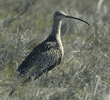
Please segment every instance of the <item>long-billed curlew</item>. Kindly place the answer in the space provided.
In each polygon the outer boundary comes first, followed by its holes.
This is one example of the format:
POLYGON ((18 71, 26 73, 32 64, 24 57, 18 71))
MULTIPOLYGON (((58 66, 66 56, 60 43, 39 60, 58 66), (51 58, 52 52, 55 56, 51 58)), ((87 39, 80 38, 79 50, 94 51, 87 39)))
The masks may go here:
MULTIPOLYGON (((64 54, 63 46, 61 40, 60 34, 61 24, 61 20, 64 18, 71 18, 79 20, 84 22, 90 26, 87 22, 81 19, 70 16, 67 16, 64 12, 60 11, 56 11, 54 14, 53 19, 54 22, 53 23, 52 31, 48 38, 33 49, 32 51, 25 59, 20 65, 17 70, 18 73, 19 71, 19 75, 22 76, 26 76, 28 73, 28 78, 25 79, 27 80, 32 79, 29 77, 34 76, 34 79, 38 78, 40 76, 45 72, 47 72, 54 68, 56 65, 60 64, 62 58, 64 54)), ((11 94, 14 92, 12 91, 9 93, 11 94)))

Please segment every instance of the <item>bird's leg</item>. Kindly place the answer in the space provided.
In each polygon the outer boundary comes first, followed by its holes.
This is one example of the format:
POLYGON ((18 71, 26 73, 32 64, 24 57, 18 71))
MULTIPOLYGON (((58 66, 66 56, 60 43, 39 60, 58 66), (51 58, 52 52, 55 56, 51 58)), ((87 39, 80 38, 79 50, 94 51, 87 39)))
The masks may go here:
POLYGON ((11 95, 13 94, 15 90, 12 86, 12 89, 10 93, 9 92, 9 96, 13 96, 11 95))
POLYGON ((45 81, 48 81, 48 70, 46 70, 46 74, 45 81))

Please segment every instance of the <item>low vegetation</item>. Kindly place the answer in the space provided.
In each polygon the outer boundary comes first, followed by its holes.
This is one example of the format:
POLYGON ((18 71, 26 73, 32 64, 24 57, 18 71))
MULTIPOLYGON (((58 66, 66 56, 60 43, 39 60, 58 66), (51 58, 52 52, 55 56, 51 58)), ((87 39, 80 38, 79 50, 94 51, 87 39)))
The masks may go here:
POLYGON ((109 0, 103 1, 105 0, 82 0, 84 1, 78 0, 61 0, 63 1, 55 0, 42 0, 44 1, 36 0, 15 0, 17 1, 11 0, 1 0, 0 3, 0 99, 3 100, 110 100, 110 11, 109 0), (53 69, 48 73, 48 80, 45 80, 45 72, 39 79, 33 80, 29 82, 24 86, 18 86, 14 94, 10 97, 8 95, 11 90, 12 86, 18 82, 15 76, 17 67, 30 52, 33 48, 47 38, 51 31, 53 19, 53 15, 56 10, 60 10, 64 12, 69 15, 80 18, 87 21, 92 27, 87 26, 85 23, 78 21, 70 19, 64 19, 62 23, 61 31, 61 35, 65 53, 61 64, 53 69))

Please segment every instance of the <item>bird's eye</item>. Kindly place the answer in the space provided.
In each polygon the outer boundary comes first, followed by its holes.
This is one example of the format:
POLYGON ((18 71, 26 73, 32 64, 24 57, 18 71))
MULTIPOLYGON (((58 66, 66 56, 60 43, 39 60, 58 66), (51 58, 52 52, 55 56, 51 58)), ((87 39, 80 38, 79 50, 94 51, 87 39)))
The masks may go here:
POLYGON ((60 13, 55 14, 58 16, 59 14, 60 13))
POLYGON ((63 15, 60 13, 56 13, 57 16, 63 15))

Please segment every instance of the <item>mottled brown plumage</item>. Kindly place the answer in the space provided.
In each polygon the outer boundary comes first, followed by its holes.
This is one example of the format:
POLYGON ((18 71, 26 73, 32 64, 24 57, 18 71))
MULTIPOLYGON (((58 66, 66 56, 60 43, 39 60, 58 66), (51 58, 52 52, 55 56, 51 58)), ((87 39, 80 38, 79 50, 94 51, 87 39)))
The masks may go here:
POLYGON ((55 37, 52 37, 50 36, 48 39, 43 42, 33 49, 33 50, 25 59, 18 68, 17 71, 19 71, 20 75, 23 75, 24 76, 28 71, 29 73, 29 69, 31 71, 30 74, 31 77, 32 75, 36 78, 37 78, 41 75, 46 71, 48 71, 55 67, 56 65, 60 64, 62 56, 62 52, 60 48, 59 43, 57 42, 55 37), (50 37, 52 40, 50 43, 50 37), (35 68, 32 68, 33 67, 35 68), (31 70, 32 69, 34 70, 31 70))

